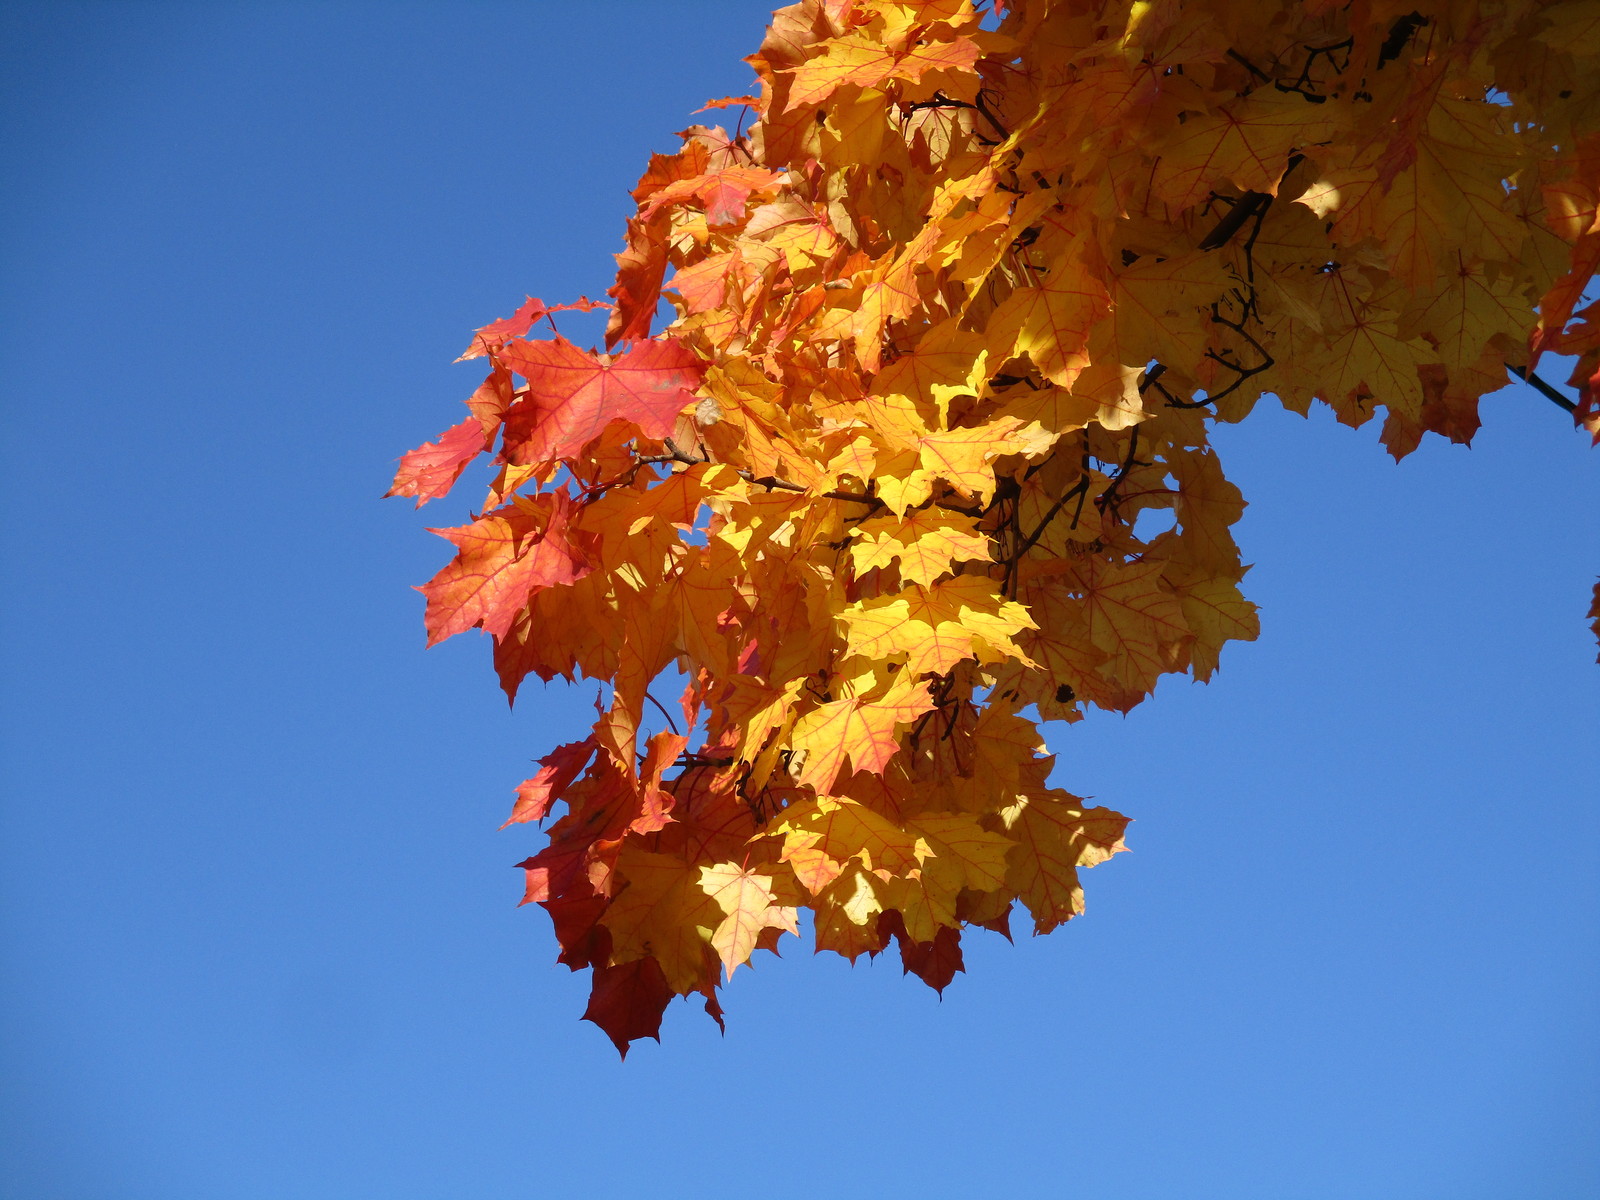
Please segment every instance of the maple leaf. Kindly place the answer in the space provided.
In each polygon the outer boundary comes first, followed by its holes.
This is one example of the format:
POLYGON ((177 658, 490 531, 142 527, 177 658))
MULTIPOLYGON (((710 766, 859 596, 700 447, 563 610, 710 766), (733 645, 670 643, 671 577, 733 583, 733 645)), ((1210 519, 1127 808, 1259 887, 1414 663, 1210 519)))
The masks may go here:
POLYGON ((622 882, 602 921, 613 937, 613 962, 649 957, 658 962, 673 990, 680 993, 695 989, 705 976, 708 964, 715 970, 711 938, 727 917, 723 909, 701 884, 701 870, 670 854, 659 854, 626 845, 617 861, 616 871, 622 882))
MULTIPOLYGON (((779 860, 789 865, 799 882, 815 895, 833 887, 855 862, 867 872, 880 871, 892 876, 904 875, 918 868, 915 838, 896 824, 859 801, 824 797, 788 807, 772 831, 784 839, 779 860)), ((877 906, 858 891, 858 903, 865 902, 872 912, 877 906)), ((863 910, 858 925, 867 918, 868 912, 863 910)))
POLYGON ((907 821, 905 829, 925 842, 928 852, 920 857, 921 881, 929 895, 937 894, 952 914, 963 891, 978 893, 994 892, 1004 887, 1007 873, 1007 856, 1013 845, 1010 839, 982 828, 975 817, 967 813, 925 813, 907 821))
POLYGON ((445 431, 436 442, 428 443, 404 455, 387 496, 415 496, 418 507, 448 493, 468 464, 480 454, 489 449, 511 399, 510 374, 497 366, 466 402, 472 416, 445 431))
POLYGON ((940 926, 931 942, 917 942, 899 928, 894 929, 900 943, 903 968, 906 974, 916 974, 937 991, 942 992, 953 980, 955 974, 965 970, 960 944, 960 930, 949 926, 940 926))
POLYGON ((1111 294, 1105 282, 1082 263, 1081 236, 1062 229, 1058 238, 1064 245, 1057 268, 1038 283, 1016 289, 994 314, 989 324, 989 346, 992 357, 1000 361, 1025 353, 1041 373, 1054 383, 1069 387, 1090 361, 1087 347, 1090 331, 1111 309, 1111 294))
POLYGON ((604 361, 559 337, 548 341, 513 341, 499 351, 498 360, 527 380, 527 394, 506 410, 504 456, 508 462, 523 464, 540 463, 574 456, 615 419, 634 422, 646 436, 659 439, 672 435, 678 415, 690 403, 703 375, 703 364, 688 346, 669 339, 640 342, 611 362, 604 361))
POLYGON ((447 494, 468 463, 489 448, 490 437, 486 435, 481 421, 474 415, 443 432, 436 442, 428 443, 403 455, 392 486, 385 496, 415 496, 418 506, 447 494))
POLYGON ((602 683, 592 731, 542 757, 506 823, 522 827, 566 806, 524 869, 524 898, 550 913, 565 966, 594 971, 587 1014, 620 1048, 657 1032, 670 997, 697 995, 720 1025, 718 987, 810 910, 816 947, 854 959, 898 945, 904 969, 941 990, 962 970, 965 929, 1007 931, 1018 903, 1042 933, 1083 912, 1082 871, 1120 852, 1127 818, 1058 789, 1038 722, 1133 708, 1172 672, 1208 681, 1259 627, 1234 531, 1245 502, 1210 445, 1214 424, 1248 420, 1264 395, 1301 414, 1320 401, 1353 428, 1382 415, 1380 440, 1398 458, 1432 432, 1465 443, 1509 365, 1600 440, 1600 133, 1593 127, 1600 52, 1591 5, 1508 0, 1463 18, 1331 3, 1012 0, 986 17, 965 0, 805 0, 778 11, 752 65, 762 92, 708 103, 752 107, 752 127, 684 129, 677 151, 652 155, 632 192, 603 355, 529 332, 559 308, 535 300, 477 331, 466 354, 492 363, 463 421, 402 459, 390 494, 437 499, 500 437, 499 467, 481 516, 441 533, 457 553, 423 590, 430 643, 475 626, 494 635, 494 666, 510 698, 528 675, 602 683), (1545 352, 1573 357, 1572 398, 1532 373, 1545 352), (670 326, 650 337, 669 271, 670 326), (658 685, 681 687, 681 728, 658 685))
POLYGON ((493 353, 508 342, 518 338, 524 338, 536 322, 552 313, 566 311, 591 311, 597 308, 611 308, 608 304, 592 301, 585 296, 574 303, 547 305, 540 299, 529 297, 511 317, 498 320, 476 330, 472 342, 456 361, 464 361, 493 353))
POLYGON ((955 562, 988 558, 989 538, 976 531, 974 518, 924 508, 897 518, 878 518, 862 524, 851 548, 852 561, 858 574, 896 562, 902 578, 908 582, 928 585, 949 571, 955 562))
MULTIPOLYGON (((1598 641, 1600 641, 1600 581, 1593 588, 1591 605, 1587 615, 1591 625, 1591 629, 1598 641)), ((1600 662, 1600 656, 1597 656, 1597 662, 1600 662)))
POLYGON ((784 172, 747 167, 731 167, 685 180, 675 181, 652 193, 640 210, 640 218, 647 220, 664 207, 693 199, 703 206, 708 224, 714 226, 730 224, 740 220, 745 214, 748 199, 753 193, 770 191, 784 176, 784 172))
POLYGON ((582 552, 567 535, 573 508, 563 495, 542 505, 526 502, 512 504, 482 516, 467 526, 430 530, 452 542, 458 549, 457 557, 427 584, 419 588, 429 601, 426 619, 430 644, 479 625, 487 632, 503 638, 516 616, 538 589, 576 582, 589 572, 582 552))
POLYGON ((796 721, 792 736, 793 749, 806 755, 797 781, 803 786, 816 786, 826 793, 848 761, 854 771, 880 772, 899 748, 895 731, 933 707, 926 684, 898 683, 879 700, 851 697, 822 704, 796 721))
POLYGON ((829 44, 822 54, 793 70, 787 103, 789 109, 818 104, 844 86, 875 87, 893 78, 916 82, 928 71, 970 69, 982 51, 974 38, 956 37, 946 41, 920 40, 916 44, 897 48, 877 42, 870 37, 858 34, 829 44))
POLYGON ((674 994, 656 960, 646 957, 614 966, 595 966, 591 997, 582 1019, 593 1022, 603 1030, 625 1059, 631 1041, 647 1037, 659 1040, 660 1019, 674 994))
POLYGON ((773 903, 772 878, 727 863, 700 868, 700 887, 713 899, 726 915, 711 935, 711 943, 730 979, 736 966, 747 961, 754 950, 763 931, 770 928, 798 934, 795 909, 773 903))
POLYGON ((543 301, 530 296, 511 317, 497 320, 476 330, 471 343, 456 361, 463 361, 491 353, 513 339, 525 337, 533 325, 550 311, 543 301))
POLYGON ((914 677, 927 673, 942 674, 969 657, 988 662, 1010 657, 1028 661, 1011 639, 1022 630, 1034 626, 1024 606, 1003 600, 994 592, 992 582, 967 575, 931 586, 914 585, 901 594, 871 599, 841 612, 838 618, 848 626, 847 646, 850 653, 877 662, 905 654, 905 673, 914 677))
POLYGON ((1001 815, 1008 835, 1015 844, 1009 859, 1010 876, 1024 904, 1034 916, 1036 933, 1044 933, 1083 912, 1083 898, 1077 868, 1094 866, 1126 848, 1121 841, 1128 819, 1105 808, 1085 809, 1077 799, 1060 791, 1042 795, 1020 798, 1001 815))
POLYGON ((700 109, 694 110, 693 116, 701 112, 730 107, 755 105, 759 103, 759 98, 751 95, 735 95, 708 100, 700 109))
POLYGON ((593 735, 578 741, 560 746, 540 759, 541 770, 518 787, 516 804, 502 829, 514 823, 544 820, 552 804, 582 771, 597 747, 593 735))
POLYGON ((663 209, 648 219, 628 218, 626 248, 616 255, 618 266, 616 281, 608 291, 616 303, 606 331, 606 346, 613 347, 620 341, 631 341, 649 337, 667 268, 667 237, 671 227, 670 213, 663 209))

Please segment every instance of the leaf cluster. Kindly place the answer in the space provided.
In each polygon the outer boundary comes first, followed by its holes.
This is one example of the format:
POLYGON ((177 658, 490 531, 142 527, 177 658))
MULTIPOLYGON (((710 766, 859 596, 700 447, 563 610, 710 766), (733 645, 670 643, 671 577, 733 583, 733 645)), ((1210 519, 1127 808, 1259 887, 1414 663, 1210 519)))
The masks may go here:
POLYGON ((604 354, 532 332, 556 310, 537 301, 478 331, 466 355, 490 367, 462 422, 403 460, 392 494, 438 498, 480 453, 499 466, 482 515, 443 534, 458 553, 423 590, 430 640, 482 628, 509 698, 528 678, 602 681, 593 731, 543 757, 507 822, 554 820, 547 846, 525 861, 527 898, 550 912, 567 966, 594 971, 588 1013, 620 1047, 655 1033, 670 998, 698 994, 720 1022, 717 985, 809 914, 816 945, 854 959, 897 944, 905 969, 941 990, 960 968, 964 928, 1005 931, 1017 904, 1041 933, 1083 911, 1079 873, 1121 851, 1126 818, 1055 787, 1037 723, 1136 706, 1166 673, 1209 679, 1226 642, 1258 634, 1232 526, 1244 508, 1208 440, 1213 422, 1243 420, 1265 393, 1300 413, 1320 401, 1351 426, 1381 417, 1381 440, 1399 458, 1430 432, 1470 440, 1480 397, 1551 351, 1577 357, 1575 416, 1600 436, 1600 314, 1582 301, 1600 260, 1600 13, 1583 0, 1337 4, 1322 0, 1028 0, 985 11, 964 0, 806 0, 778 12, 753 64, 761 94, 712 103, 754 108, 750 130, 695 126, 643 173, 618 264, 604 354), (652 337, 663 295, 673 315, 652 337))

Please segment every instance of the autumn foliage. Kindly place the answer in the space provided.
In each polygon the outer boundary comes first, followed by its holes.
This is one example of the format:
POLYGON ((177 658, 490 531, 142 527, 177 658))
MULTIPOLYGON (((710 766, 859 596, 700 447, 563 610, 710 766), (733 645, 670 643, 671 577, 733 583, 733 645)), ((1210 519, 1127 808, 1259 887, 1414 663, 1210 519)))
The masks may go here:
POLYGON ((896 944, 906 969, 941 990, 960 969, 966 927, 1005 931, 1018 903, 1041 934, 1084 911, 1079 873, 1121 851, 1126 818, 1055 787, 1037 723, 1138 705, 1169 672, 1209 679, 1226 644, 1258 633, 1231 527, 1244 506, 1207 439, 1212 422, 1244 420, 1265 392, 1299 413, 1321 401, 1351 426, 1373 421, 1396 458, 1430 432, 1466 442, 1478 426, 1478 399, 1553 353, 1577 358, 1574 399, 1545 390, 1600 435, 1600 307, 1583 301, 1600 262, 1600 6, 1586 0, 1153 0, 1026 0, 979 10, 965 0, 808 0, 779 11, 752 65, 760 83, 740 132, 694 125, 639 180, 614 283, 605 354, 564 341, 540 300, 478 331, 466 353, 489 367, 461 422, 403 459, 391 494, 434 500, 482 453, 499 465, 481 516, 441 533, 457 554, 423 590, 430 641, 477 627, 493 636, 495 669, 509 698, 532 676, 603 684, 590 735, 550 751, 520 788, 508 824, 557 818, 526 868, 526 898, 549 911, 566 965, 594 971, 588 1013, 619 1046, 655 1033, 670 998, 698 994, 719 1022, 718 984, 809 916, 817 947, 855 958, 896 944))

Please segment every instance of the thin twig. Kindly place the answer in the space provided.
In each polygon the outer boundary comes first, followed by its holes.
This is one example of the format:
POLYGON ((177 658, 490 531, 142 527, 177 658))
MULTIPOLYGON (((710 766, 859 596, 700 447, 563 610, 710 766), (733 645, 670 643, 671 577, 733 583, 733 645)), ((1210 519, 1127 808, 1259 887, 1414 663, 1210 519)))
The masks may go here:
MULTIPOLYGON (((664 455, 642 456, 630 471, 640 466, 674 463, 697 465, 710 461, 709 456, 700 456, 684 451, 668 438, 662 441, 670 453, 664 455)), ((772 475, 758 477, 751 470, 739 468, 735 471, 742 480, 770 489, 804 493, 809 491, 806 485, 772 475)), ((886 502, 873 494, 836 490, 817 493, 819 497, 866 505, 870 510, 887 506, 886 502)), ((970 516, 982 516, 984 511, 971 506, 954 504, 943 500, 926 501, 936 507, 970 516)), ((623 482, 631 482, 631 474, 622 477, 607 488, 623 482)))
POLYGON ((671 727, 674 734, 682 736, 681 732, 678 727, 672 716, 647 689, 644 694, 644 698, 652 703, 661 713, 671 727))
MULTIPOLYGON (((1013 562, 1017 561, 1036 544, 1049 525, 1071 499, 1080 498, 1087 492, 1089 485, 1089 476, 1082 474, 1072 488, 1068 489, 1053 503, 1032 533, 1024 539, 1011 556, 1013 562)), ((1072 524, 1077 524, 1076 518, 1072 524)))
POLYGON ((1577 413, 1577 404, 1563 395, 1552 385, 1532 371, 1506 363, 1506 368, 1509 374, 1533 387, 1551 401, 1570 413, 1577 413))
POLYGON ((1271 77, 1231 47, 1226 53, 1228 57, 1244 66, 1254 75, 1264 83, 1272 82, 1271 77))
POLYGON ((1103 513, 1109 511, 1116 520, 1121 520, 1119 508, 1120 498, 1118 494, 1123 481, 1134 465, 1149 465, 1138 463, 1136 457, 1140 428, 1137 424, 1131 427, 1128 447, 1125 457, 1100 495, 1096 497, 1096 506, 1103 513))

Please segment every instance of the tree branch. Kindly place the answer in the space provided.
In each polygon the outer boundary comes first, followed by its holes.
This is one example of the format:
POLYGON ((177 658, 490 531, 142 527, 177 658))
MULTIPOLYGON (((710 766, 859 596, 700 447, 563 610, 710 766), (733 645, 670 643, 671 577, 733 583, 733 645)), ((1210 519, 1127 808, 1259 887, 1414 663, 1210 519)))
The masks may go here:
POLYGON ((1532 371, 1524 368, 1506 364, 1506 368, 1509 374, 1535 388, 1538 392, 1569 413, 1573 414, 1577 413, 1577 404, 1560 393, 1555 387, 1532 371))
MULTIPOLYGON (((1070 500, 1082 498, 1087 492, 1090 483, 1087 474, 1080 474, 1079 478, 1072 488, 1066 490, 1052 505, 1033 532, 1024 539, 1011 555, 1011 560, 1016 561, 1037 543, 1049 525, 1070 500)), ((1079 521, 1077 516, 1072 523, 1074 529, 1079 521)), ((1081 518, 1081 505, 1078 514, 1081 518)))
MULTIPOLYGON (((1203 251, 1217 249, 1226 244, 1250 219, 1263 217, 1275 198, 1267 194, 1253 191, 1246 191, 1235 200, 1229 211, 1196 247, 1203 251)), ((1295 153, 1290 155, 1280 179, 1280 185, 1304 160, 1303 154, 1295 153)))
POLYGON ((1227 56, 1245 67, 1254 75, 1264 83, 1272 83, 1272 78, 1234 49, 1230 48, 1227 52, 1227 56))
MULTIPOLYGON (((709 454, 697 454, 683 450, 669 437, 662 441, 669 453, 640 456, 626 472, 614 480, 588 488, 586 502, 592 502, 613 488, 630 484, 640 468, 649 465, 681 464, 687 466, 699 465, 711 461, 709 454)), ((800 493, 809 492, 805 485, 773 475, 758 477, 748 469, 736 468, 737 475, 746 481, 765 488, 800 493)), ((819 497, 865 505, 869 510, 887 506, 886 502, 874 494, 836 490, 816 493, 819 497)), ((944 510, 978 518, 986 515, 986 511, 971 505, 956 504, 943 499, 931 499, 912 508, 919 509, 928 504, 944 510)))

